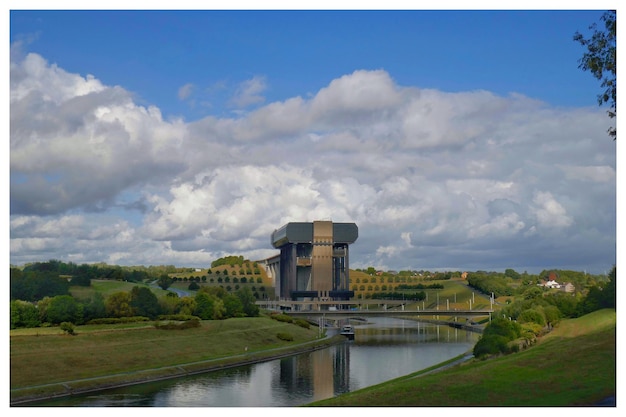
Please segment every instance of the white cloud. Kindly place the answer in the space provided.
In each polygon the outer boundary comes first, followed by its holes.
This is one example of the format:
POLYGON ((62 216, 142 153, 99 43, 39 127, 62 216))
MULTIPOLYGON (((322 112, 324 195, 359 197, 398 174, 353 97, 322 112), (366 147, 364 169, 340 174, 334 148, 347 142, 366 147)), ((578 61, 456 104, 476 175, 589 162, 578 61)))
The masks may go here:
POLYGON ((179 100, 185 100, 190 97, 195 87, 192 83, 187 83, 179 88, 178 92, 178 96, 179 100))
MULTIPOLYGON (((210 117, 194 122, 164 121, 158 108, 138 106, 124 88, 103 86, 97 79, 70 74, 33 54, 11 64, 11 258, 14 263, 53 258, 143 264, 206 265, 223 254, 241 254, 255 259, 275 253, 268 242, 271 231, 290 221, 309 221, 325 218, 358 223, 360 232, 351 254, 352 266, 384 265, 396 269, 450 267, 493 269, 512 267, 544 267, 585 262, 612 265, 615 251, 615 144, 605 137, 606 115, 594 109, 550 109, 544 104, 522 96, 500 97, 485 91, 451 93, 400 86, 384 71, 358 71, 338 77, 309 98, 293 97, 264 105, 237 118, 210 117), (600 246, 606 254, 592 260, 585 253, 597 253, 600 246), (123 207, 138 207, 139 211, 126 211, 123 207)), ((266 80, 256 76, 242 85, 235 100, 240 107, 263 103, 266 80)), ((178 91, 187 98, 191 84, 178 91)))
POLYGON ((230 102, 237 108, 244 108, 265 102, 265 98, 261 95, 267 88, 266 78, 262 76, 254 76, 253 78, 244 81, 240 84, 230 102))
POLYGON ((12 210, 29 214, 57 214, 76 207, 99 207, 110 204, 120 192, 135 185, 160 181, 163 175, 171 176, 184 169, 185 161, 180 148, 186 134, 186 128, 180 121, 164 122, 157 107, 144 108, 133 103, 131 95, 119 87, 106 87, 92 77, 83 78, 47 64, 41 57, 30 53, 22 63, 11 63, 11 172, 21 180, 11 188, 12 210))
POLYGON ((534 206, 532 210, 536 217, 538 225, 545 228, 561 228, 571 226, 574 220, 568 215, 565 209, 553 196, 550 192, 536 192, 533 198, 534 206))

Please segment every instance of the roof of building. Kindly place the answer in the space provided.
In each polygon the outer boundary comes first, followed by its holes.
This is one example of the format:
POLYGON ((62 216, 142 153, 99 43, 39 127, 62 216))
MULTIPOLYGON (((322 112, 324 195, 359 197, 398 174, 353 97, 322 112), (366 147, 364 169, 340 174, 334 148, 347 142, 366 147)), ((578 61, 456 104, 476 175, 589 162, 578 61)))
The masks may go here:
MULTIPOLYGON (((273 232, 271 236, 271 243, 275 248, 279 248, 288 243, 308 243, 313 241, 313 222, 290 222, 273 232)), ((355 242, 358 237, 358 226, 354 223, 333 223, 333 243, 346 243, 350 244, 355 242)))

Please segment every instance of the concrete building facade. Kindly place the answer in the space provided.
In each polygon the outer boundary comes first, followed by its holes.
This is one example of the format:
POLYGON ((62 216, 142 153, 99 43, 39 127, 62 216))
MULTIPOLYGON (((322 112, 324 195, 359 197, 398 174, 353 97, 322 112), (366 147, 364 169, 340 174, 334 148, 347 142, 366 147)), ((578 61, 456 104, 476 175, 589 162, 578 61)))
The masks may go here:
POLYGON ((280 249, 279 262, 273 266, 276 292, 277 296, 283 299, 300 300, 349 300, 355 293, 349 289, 349 245, 355 242, 358 237, 358 227, 353 223, 334 223, 330 221, 315 221, 306 223, 295 222, 286 224, 272 233, 271 240, 273 247, 280 249))

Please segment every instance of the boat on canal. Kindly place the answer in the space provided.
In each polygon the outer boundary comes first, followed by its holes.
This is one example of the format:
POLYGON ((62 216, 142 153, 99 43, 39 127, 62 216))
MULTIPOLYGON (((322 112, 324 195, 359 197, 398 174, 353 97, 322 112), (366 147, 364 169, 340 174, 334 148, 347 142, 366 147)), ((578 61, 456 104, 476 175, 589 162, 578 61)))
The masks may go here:
POLYGON ((355 335, 354 328, 352 325, 345 325, 341 327, 340 333, 341 335, 346 337, 350 340, 354 340, 355 335))

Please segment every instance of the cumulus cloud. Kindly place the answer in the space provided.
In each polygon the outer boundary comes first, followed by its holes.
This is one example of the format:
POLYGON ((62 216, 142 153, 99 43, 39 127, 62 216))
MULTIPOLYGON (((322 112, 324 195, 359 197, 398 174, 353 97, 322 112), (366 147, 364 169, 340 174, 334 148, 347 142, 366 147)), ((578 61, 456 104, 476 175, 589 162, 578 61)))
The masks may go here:
POLYGON ((11 117, 10 131, 12 184, 11 191, 11 212, 23 214, 58 214, 76 207, 105 209, 122 190, 136 185, 161 181, 161 177, 174 175, 186 167, 180 149, 185 136, 186 127, 180 122, 164 122, 157 107, 146 108, 134 104, 129 93, 118 87, 106 87, 91 76, 85 77, 67 73, 54 65, 50 65, 38 55, 29 54, 22 62, 11 62, 11 117))
MULTIPOLYGON (((605 270, 615 260, 615 144, 605 137, 606 114, 597 109, 555 109, 521 94, 503 97, 484 91, 448 93, 398 85, 387 72, 358 70, 338 77, 311 97, 291 97, 261 106, 238 117, 209 117, 192 122, 164 121, 158 108, 138 106, 124 88, 105 86, 94 77, 68 73, 33 53, 11 63, 11 262, 56 258, 85 262, 104 261, 127 264, 167 264, 205 266, 217 257, 237 253, 256 260, 276 253, 269 243, 270 232, 288 222, 330 218, 337 222, 356 222, 360 237, 351 249, 352 267, 491 269, 564 267, 605 270)), ((232 103, 241 108, 264 103, 265 78, 255 77, 242 84, 232 103)), ((191 84, 180 89, 179 98, 189 97, 191 84)))

